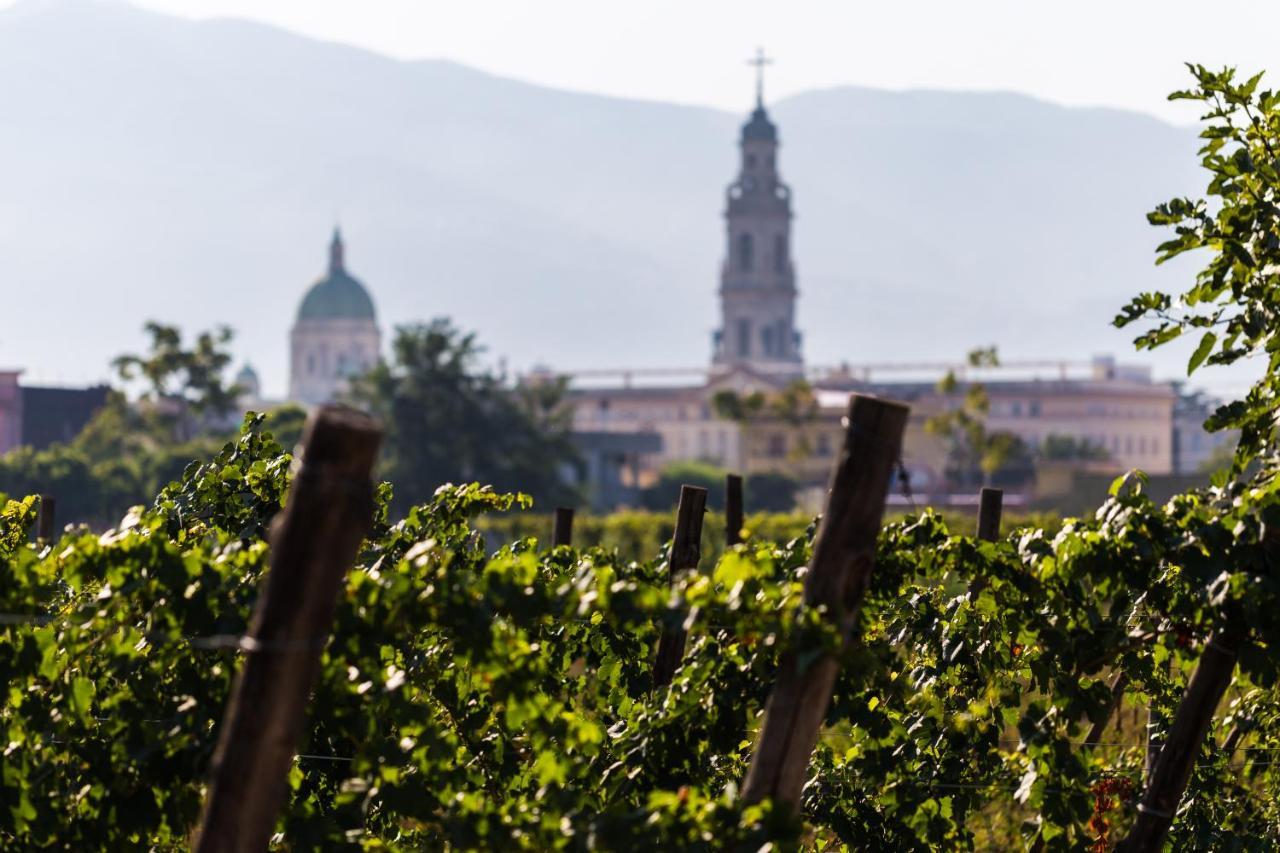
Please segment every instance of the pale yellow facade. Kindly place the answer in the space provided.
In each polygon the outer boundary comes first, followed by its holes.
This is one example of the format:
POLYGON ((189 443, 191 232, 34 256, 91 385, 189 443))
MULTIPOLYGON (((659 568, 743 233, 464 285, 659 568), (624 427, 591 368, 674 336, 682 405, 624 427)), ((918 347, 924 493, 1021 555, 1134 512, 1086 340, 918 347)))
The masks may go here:
MULTIPOLYGON (((661 438, 662 451, 643 457, 639 471, 646 480, 672 462, 700 460, 746 474, 765 472, 785 473, 808 485, 824 483, 843 439, 841 420, 853 391, 902 401, 913 409, 903 447, 903 462, 913 489, 922 492, 944 489, 947 441, 926 431, 927 419, 959 404, 960 395, 942 396, 931 383, 850 383, 813 389, 819 406, 815 417, 797 425, 764 419, 742 424, 718 418, 711 403, 715 392, 727 387, 744 394, 752 390, 777 391, 777 382, 744 372, 715 376, 701 386, 654 388, 598 388, 573 392, 574 428, 583 431, 654 432, 661 438)), ((1173 473, 1173 413, 1176 394, 1172 387, 1131 371, 1116 376, 1105 372, 1074 379, 983 381, 989 400, 986 430, 1015 434, 1035 452, 1050 436, 1067 437, 1105 449, 1108 459, 1081 462, 1080 467, 1117 472, 1139 469, 1155 476, 1173 473)))

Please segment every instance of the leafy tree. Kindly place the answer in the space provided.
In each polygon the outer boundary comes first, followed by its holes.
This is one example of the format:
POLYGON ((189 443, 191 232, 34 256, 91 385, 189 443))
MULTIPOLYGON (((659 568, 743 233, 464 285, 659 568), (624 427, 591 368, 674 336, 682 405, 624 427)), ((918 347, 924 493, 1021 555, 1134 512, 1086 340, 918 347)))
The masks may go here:
POLYGON ((295 403, 286 403, 266 412, 264 427, 284 448, 294 448, 300 441, 307 417, 306 409, 295 403))
POLYGON ((743 424, 750 424, 765 420, 780 421, 792 426, 801 426, 815 420, 819 413, 818 404, 811 385, 803 380, 795 380, 777 392, 753 391, 741 394, 731 389, 718 390, 712 397, 712 408, 721 418, 743 424))
MULTIPOLYGON (((1033 473, 1032 454, 1024 442, 1014 434, 1003 431, 987 431, 986 420, 990 403, 985 386, 975 382, 962 385, 954 370, 948 372, 937 384, 938 393, 955 404, 944 411, 929 418, 925 425, 926 432, 946 439, 948 443, 948 473, 958 486, 992 485, 999 479, 1003 485, 1015 485, 1026 481, 1033 473)), ((994 347, 971 350, 967 359, 971 367, 998 367, 998 356, 994 347)))
POLYGON ((789 429, 796 439, 790 442, 788 455, 793 461, 805 458, 810 454, 809 437, 804 427, 817 421, 820 411, 816 396, 811 385, 803 379, 794 381, 777 391, 754 390, 744 394, 730 389, 723 389, 713 395, 711 401, 712 409, 720 418, 732 421, 740 426, 744 441, 750 444, 759 428, 781 426, 789 429))
MULTIPOLYGON (((724 508, 727 470, 721 466, 701 461, 677 461, 668 464, 662 468, 656 481, 641 493, 641 507, 655 511, 669 510, 676 505, 681 485, 699 486, 708 489, 708 506, 718 509, 724 508)), ((760 472, 748 476, 744 484, 745 510, 755 513, 778 513, 789 512, 795 508, 798 483, 795 478, 782 473, 760 472)))
POLYGON ((203 434, 185 442, 157 441, 157 434, 131 426, 142 419, 117 395, 70 444, 55 444, 39 451, 24 446, 0 457, 0 495, 50 494, 58 499, 57 516, 61 522, 86 524, 99 529, 115 523, 134 505, 146 503, 163 485, 180 477, 193 460, 212 457, 224 440, 215 434, 203 434))
POLYGON ((564 376, 533 376, 525 379, 514 387, 514 400, 536 427, 551 435, 566 435, 572 430, 573 410, 564 404, 569 389, 569 378, 564 376))
POLYGON ((1205 106, 1201 165, 1210 173, 1205 199, 1175 198, 1158 206, 1147 216, 1152 225, 1173 228, 1174 235, 1158 247, 1157 264, 1196 251, 1210 256, 1190 287, 1177 297, 1161 292, 1143 293, 1133 299, 1113 321, 1120 328, 1143 321, 1149 326, 1134 342, 1139 349, 1157 349, 1184 335, 1199 335, 1187 366, 1188 376, 1203 365, 1228 365, 1255 358, 1263 369, 1246 394, 1219 407, 1205 424, 1209 430, 1241 429, 1232 471, 1239 476, 1256 455, 1276 456, 1278 419, 1280 412, 1280 94, 1260 88, 1262 73, 1240 82, 1233 67, 1215 71, 1200 65, 1188 64, 1197 85, 1170 95, 1171 99, 1197 101, 1205 106))
POLYGON ((19 496, 31 494, 53 495, 58 501, 56 516, 60 521, 91 524, 96 527, 105 527, 119 520, 131 505, 143 502, 154 493, 135 460, 120 458, 107 461, 96 460, 80 449, 63 445, 54 445, 41 451, 22 446, 0 457, 0 494, 19 496))
POLYGON ((1106 448, 1087 439, 1055 434, 1050 434, 1044 439, 1039 448, 1039 458, 1050 461, 1098 461, 1110 459, 1110 455, 1106 448))
POLYGON ((757 418, 764 412, 766 399, 762 391, 754 391, 743 394, 731 389, 723 389, 714 393, 711 401, 713 411, 721 418, 741 424, 757 418))
MULTIPOLYGON (((1231 472, 1235 459, 1235 448, 1228 442, 1214 448, 1208 456, 1203 460, 1198 468, 1198 474, 1217 475, 1223 472, 1231 472)), ((1245 470, 1249 470, 1256 466, 1251 465, 1245 470)))
POLYGON ((508 490, 520 489, 542 500, 572 502, 576 497, 565 483, 565 469, 577 461, 569 440, 568 419, 563 413, 563 384, 549 383, 512 390, 501 377, 479 365, 482 350, 473 333, 462 333, 446 319, 398 327, 392 345, 392 358, 353 382, 350 398, 381 419, 386 429, 382 472, 396 487, 397 506, 408 506, 428 499, 442 483, 480 481, 508 490))
POLYGON ((770 513, 788 512, 795 509, 797 492, 799 484, 795 478, 783 473, 769 472, 760 472, 748 476, 744 485, 744 499, 747 512, 770 513))
MULTIPOLYGON (((0 458, 0 494, 50 494, 58 498, 58 519, 102 528, 118 521, 134 505, 147 502, 163 485, 180 477, 192 460, 212 457, 230 434, 221 421, 233 403, 236 389, 223 384, 222 373, 232 358, 222 346, 231 339, 231 331, 224 328, 199 334, 192 348, 184 348, 178 329, 152 322, 145 326, 152 342, 146 355, 124 354, 112 362, 122 380, 144 379, 147 387, 138 403, 131 403, 122 391, 113 390, 100 410, 71 442, 36 451, 21 448, 0 458)), ((272 422, 287 436, 291 429, 296 439, 306 412, 284 412, 272 422)))
POLYGON ((725 499, 725 484, 727 471, 723 468, 708 462, 696 461, 678 461, 669 463, 660 470, 656 481, 641 493, 642 507, 653 510, 668 510, 677 504, 681 485, 699 486, 708 490, 708 506, 723 508, 725 499))
POLYGON ((164 414, 176 420, 191 412, 198 416, 224 417, 233 410, 240 389, 224 382, 223 373, 233 360, 226 347, 234 335, 226 325, 198 334, 192 347, 184 348, 181 333, 177 327, 150 321, 143 327, 151 339, 149 351, 145 354, 121 354, 112 363, 121 379, 127 382, 140 378, 146 385, 142 398, 152 403, 164 414))

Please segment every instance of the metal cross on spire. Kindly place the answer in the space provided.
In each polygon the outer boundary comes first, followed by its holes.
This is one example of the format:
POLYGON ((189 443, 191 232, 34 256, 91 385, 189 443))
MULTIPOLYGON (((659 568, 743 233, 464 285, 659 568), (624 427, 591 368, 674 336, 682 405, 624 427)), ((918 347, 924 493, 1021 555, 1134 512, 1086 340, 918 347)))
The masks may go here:
POLYGON ((755 56, 747 61, 747 64, 755 67, 756 71, 757 107, 763 107, 763 88, 764 70, 765 66, 773 63, 772 59, 767 57, 762 47, 758 47, 755 56))

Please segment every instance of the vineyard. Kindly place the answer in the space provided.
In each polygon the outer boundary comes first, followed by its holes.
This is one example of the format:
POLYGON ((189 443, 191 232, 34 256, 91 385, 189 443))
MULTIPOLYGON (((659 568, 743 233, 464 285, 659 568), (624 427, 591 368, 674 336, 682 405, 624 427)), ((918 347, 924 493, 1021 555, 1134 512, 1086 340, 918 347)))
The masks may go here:
MULTIPOLYGON (((489 555, 473 519, 523 502, 478 486, 448 487, 392 525, 379 494, 303 456, 289 507, 303 513, 308 482, 326 490, 330 537, 363 505, 373 525, 348 572, 332 619, 317 636, 269 632, 253 613, 262 585, 283 609, 305 610, 306 588, 325 579, 267 570, 267 527, 291 487, 291 458, 250 417, 240 438, 105 536, 70 531, 56 542, 26 543, 37 501, 10 502, 4 513, 3 656, 6 678, 3 836, 8 846, 186 846, 218 781, 253 797, 270 774, 262 737, 236 777, 214 755, 237 671, 263 660, 316 673, 314 690, 279 772, 281 811, 265 824, 291 849, 465 847, 575 848, 832 846, 866 849, 939 849, 1025 842, 1047 850, 1110 845, 1147 814, 1170 825, 1176 849, 1269 848, 1280 836, 1271 755, 1280 749, 1270 645, 1278 612, 1266 541, 1280 514, 1272 485, 1212 492, 1156 507, 1128 482, 1089 520, 1070 521, 1053 537, 1033 529, 993 542, 950 531, 930 512, 873 531, 884 490, 870 492, 875 558, 847 550, 867 524, 867 491, 837 508, 853 529, 779 543, 746 539, 713 565, 700 565, 693 511, 670 552, 623 565, 608 551, 522 540, 489 555), (788 686, 812 691, 826 671, 830 706, 800 701, 813 723, 806 745, 802 722, 775 713, 788 686), (1142 707, 1157 753, 1148 771, 1146 745, 1114 734, 1124 706, 1142 707), (852 573, 837 601, 814 589, 814 573, 833 566, 852 573), (1182 772, 1171 801, 1153 799, 1151 782, 1182 772), (1226 668, 1208 695, 1193 690, 1211 664, 1226 668), (764 768, 761 750, 777 741, 784 757, 764 768)), ((852 431, 842 460, 852 477, 891 476, 891 459, 852 431)), ((205 835, 203 849, 245 849, 205 835)), ((242 701, 242 714, 282 703, 242 701)), ((277 529, 277 562, 289 552, 277 529)))
POLYGON ((898 478, 905 406, 854 395, 823 515, 798 536, 776 539, 742 526, 739 483, 729 485, 728 522, 704 532, 705 490, 682 489, 669 543, 643 560, 623 559, 616 548, 575 547, 569 514, 535 516, 544 533, 491 546, 482 517, 531 511, 528 498, 475 484, 447 486, 395 519, 390 488, 372 477, 382 431, 372 418, 338 406, 314 412, 296 458, 250 414, 237 438, 104 533, 51 524, 52 504, 33 497, 7 502, 0 517, 0 670, 4 677, 0 842, 6 849, 389 850, 449 849, 1270 850, 1280 844, 1280 714, 1275 647, 1280 638, 1280 467, 1274 456, 1280 393, 1280 327, 1272 301, 1280 268, 1276 200, 1280 99, 1200 68, 1198 97, 1218 111, 1204 153, 1221 205, 1175 201, 1152 216, 1177 231, 1165 255, 1208 247, 1215 255, 1187 298, 1142 294, 1117 322, 1156 321, 1139 344, 1159 346, 1190 330, 1201 334, 1191 368, 1267 353, 1271 366, 1247 396, 1220 411, 1216 425, 1243 430, 1235 469, 1212 487, 1153 504, 1138 473, 1117 479, 1106 502, 1089 517, 999 532, 999 493, 987 490, 976 528, 959 529, 927 509, 884 525, 885 497, 898 478))

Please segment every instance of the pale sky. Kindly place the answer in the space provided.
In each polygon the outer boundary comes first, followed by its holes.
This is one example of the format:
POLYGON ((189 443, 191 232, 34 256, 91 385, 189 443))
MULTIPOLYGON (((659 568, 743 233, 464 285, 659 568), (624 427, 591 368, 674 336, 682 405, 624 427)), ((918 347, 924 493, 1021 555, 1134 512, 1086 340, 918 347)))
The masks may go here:
POLYGON ((1182 62, 1233 63, 1248 71, 1277 65, 1280 2, 1273 0, 921 0, 873 3, 832 0, 385 0, 138 0, 138 5, 192 17, 226 16, 256 19, 313 36, 356 45, 401 58, 447 58, 496 73, 553 86, 616 95, 708 105, 740 111, 750 95, 750 73, 743 61, 760 44, 776 59, 767 84, 772 98, 811 88, 851 84, 875 87, 1015 90, 1070 105, 1104 105, 1136 109, 1184 123, 1196 119, 1194 107, 1166 102, 1166 93, 1188 81, 1182 62))

